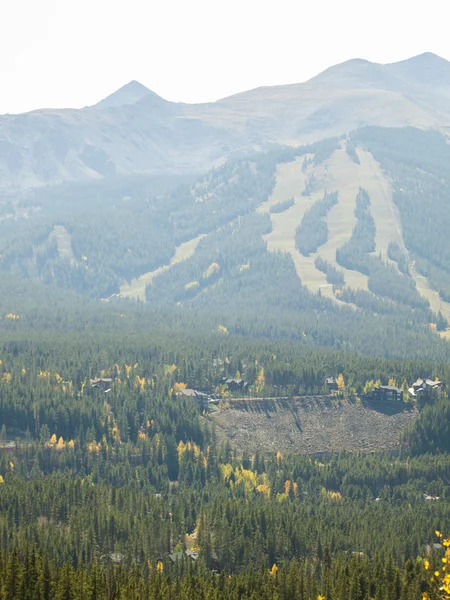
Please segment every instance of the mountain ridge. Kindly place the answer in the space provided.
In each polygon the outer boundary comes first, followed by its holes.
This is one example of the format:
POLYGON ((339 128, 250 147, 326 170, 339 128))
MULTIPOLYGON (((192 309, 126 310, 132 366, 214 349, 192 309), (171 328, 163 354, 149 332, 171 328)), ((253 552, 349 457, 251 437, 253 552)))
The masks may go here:
POLYGON ((208 103, 192 104, 170 102, 136 81, 132 81, 94 105, 83 109, 45 109, 19 115, 0 116, 0 191, 17 192, 27 189, 66 182, 87 181, 120 175, 186 173, 199 173, 221 163, 236 152, 265 149, 277 145, 300 145, 343 134, 365 125, 392 127, 416 126, 421 128, 440 129, 450 127, 450 63, 430 52, 404 61, 383 65, 360 59, 354 59, 331 67, 304 83, 258 88, 208 103), (429 85, 440 77, 444 83, 440 86, 429 85))

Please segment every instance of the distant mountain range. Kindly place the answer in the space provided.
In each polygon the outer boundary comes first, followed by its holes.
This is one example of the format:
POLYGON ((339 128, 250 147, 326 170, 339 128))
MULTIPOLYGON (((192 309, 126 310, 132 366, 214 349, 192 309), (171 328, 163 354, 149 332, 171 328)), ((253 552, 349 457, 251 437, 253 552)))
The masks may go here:
POLYGON ((18 115, 0 116, 0 191, 8 192, 65 182, 75 182, 114 177, 118 175, 199 173, 223 162, 231 156, 249 151, 275 148, 281 145, 293 146, 343 134, 366 125, 389 127, 411 126, 445 131, 450 125, 450 62, 428 52, 401 62, 384 65, 356 59, 332 67, 305 83, 261 88, 241 93, 212 103, 198 104, 173 103, 165 100, 134 80, 94 106, 79 109, 46 109, 18 115))

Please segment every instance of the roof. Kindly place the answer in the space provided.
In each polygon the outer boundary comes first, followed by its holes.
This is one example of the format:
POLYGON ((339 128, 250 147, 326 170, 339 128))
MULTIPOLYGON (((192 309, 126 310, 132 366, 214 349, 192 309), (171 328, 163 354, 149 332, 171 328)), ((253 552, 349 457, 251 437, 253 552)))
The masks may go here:
POLYGON ((180 390, 179 394, 185 396, 191 397, 195 397, 197 395, 195 390, 187 388, 185 389, 180 390))
POLYGON ((394 391, 398 393, 402 392, 403 391, 399 388, 395 386, 386 385, 383 385, 379 386, 375 389, 379 389, 389 391, 394 391))
POLYGON ((183 552, 179 551, 180 552, 175 552, 169 555, 170 560, 175 563, 175 562, 180 561, 183 559, 183 552))
POLYGON ((120 564, 124 559, 125 558, 123 554, 119 553, 110 553, 110 557, 111 561, 117 564, 120 564))
POLYGON ((441 385, 441 381, 437 380, 433 380, 428 378, 426 379, 420 379, 420 378, 413 384, 412 388, 419 388, 424 386, 433 387, 438 387, 441 385))
POLYGON ((91 386, 94 387, 100 387, 104 388, 107 386, 109 387, 105 390, 105 392, 110 391, 113 380, 112 378, 96 378, 98 379, 91 380, 91 386))
POLYGON ((225 384, 229 385, 232 384, 243 386, 247 385, 247 382, 246 382, 242 379, 229 378, 225 380, 225 384))
POLYGON ((186 388, 187 389, 180 390, 177 394, 189 397, 205 398, 209 398, 209 395, 203 392, 194 389, 186 388))
POLYGON ((189 558, 194 561, 198 559, 199 553, 191 550, 187 550, 184 552, 180 551, 169 554, 169 558, 175 563, 182 560, 184 555, 185 555, 189 558))

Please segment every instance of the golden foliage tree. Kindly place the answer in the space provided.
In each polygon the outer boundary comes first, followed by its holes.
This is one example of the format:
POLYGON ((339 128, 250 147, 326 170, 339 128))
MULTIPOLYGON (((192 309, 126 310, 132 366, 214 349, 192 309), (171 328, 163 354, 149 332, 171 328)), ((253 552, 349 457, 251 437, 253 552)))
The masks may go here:
MULTIPOLYGON (((428 559, 424 560, 424 566, 427 571, 430 571, 431 575, 430 580, 438 598, 442 600, 450 600, 450 538, 445 538, 441 532, 437 531, 435 532, 441 543, 445 549, 444 555, 441 559, 441 566, 432 568, 428 559)), ((422 595, 422 600, 430 600, 430 595, 425 591, 422 595)))
POLYGON ((337 386, 339 391, 343 391, 345 388, 345 382, 343 374, 339 374, 337 379, 336 382, 337 386))

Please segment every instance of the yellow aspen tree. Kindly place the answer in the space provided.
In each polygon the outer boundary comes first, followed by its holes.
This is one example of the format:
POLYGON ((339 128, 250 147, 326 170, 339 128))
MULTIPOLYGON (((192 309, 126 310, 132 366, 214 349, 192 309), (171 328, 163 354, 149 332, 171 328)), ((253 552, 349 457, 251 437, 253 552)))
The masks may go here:
POLYGON ((265 379, 264 368, 261 368, 255 382, 255 386, 258 391, 260 391, 264 388, 265 384, 265 379))
POLYGON ((281 467, 282 455, 280 451, 279 450, 276 455, 277 466, 281 467))
POLYGON ((187 384, 183 382, 176 382, 173 387, 174 392, 176 393, 181 391, 187 389, 187 384))
POLYGON ((342 373, 340 374, 339 374, 337 379, 336 382, 338 389, 341 391, 345 389, 345 381, 342 373))

